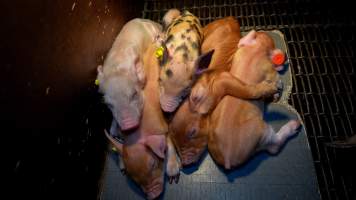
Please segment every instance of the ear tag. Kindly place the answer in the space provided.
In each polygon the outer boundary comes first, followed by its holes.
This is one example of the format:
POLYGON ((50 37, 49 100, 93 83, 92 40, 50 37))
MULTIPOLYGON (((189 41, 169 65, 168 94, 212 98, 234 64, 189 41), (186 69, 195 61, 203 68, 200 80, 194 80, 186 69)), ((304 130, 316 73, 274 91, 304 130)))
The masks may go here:
POLYGON ((278 49, 274 49, 271 54, 271 60, 274 65, 274 66, 277 71, 281 71, 283 70, 285 66, 284 65, 286 61, 286 55, 282 50, 278 49))
POLYGON ((118 152, 116 148, 114 147, 111 148, 112 152, 118 153, 116 152, 118 152))
POLYGON ((272 56, 272 63, 276 65, 283 65, 285 63, 286 59, 285 53, 284 53, 280 50, 276 51, 275 51, 272 56))
POLYGON ((99 86, 99 80, 97 78, 94 83, 95 85, 99 86))
POLYGON ((165 47, 161 46, 160 47, 156 49, 155 54, 156 57, 161 61, 163 57, 164 52, 164 48, 165 47))

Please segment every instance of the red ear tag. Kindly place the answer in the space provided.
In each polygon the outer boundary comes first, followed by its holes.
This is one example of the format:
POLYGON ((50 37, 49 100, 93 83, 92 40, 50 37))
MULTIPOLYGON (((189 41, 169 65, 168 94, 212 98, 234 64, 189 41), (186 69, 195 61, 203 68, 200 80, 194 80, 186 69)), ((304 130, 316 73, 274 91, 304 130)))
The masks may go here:
POLYGON ((285 55, 284 53, 280 51, 279 53, 279 51, 275 53, 272 55, 272 63, 276 65, 283 65, 286 59, 285 55))

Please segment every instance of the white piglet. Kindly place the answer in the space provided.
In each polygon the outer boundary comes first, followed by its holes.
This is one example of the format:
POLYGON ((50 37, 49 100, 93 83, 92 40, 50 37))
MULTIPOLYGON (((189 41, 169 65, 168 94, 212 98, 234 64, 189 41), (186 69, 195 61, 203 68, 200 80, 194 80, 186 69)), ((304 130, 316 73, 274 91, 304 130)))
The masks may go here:
POLYGON ((149 20, 136 18, 130 21, 125 24, 115 40, 104 62, 103 66, 99 66, 97 71, 98 71, 97 79, 99 82, 99 90, 104 96, 105 102, 112 112, 114 120, 112 126, 116 126, 118 124, 122 130, 129 130, 138 127, 140 120, 143 107, 143 94, 142 90, 145 85, 145 74, 142 62, 142 57, 149 45, 156 41, 162 30, 161 25, 149 20))

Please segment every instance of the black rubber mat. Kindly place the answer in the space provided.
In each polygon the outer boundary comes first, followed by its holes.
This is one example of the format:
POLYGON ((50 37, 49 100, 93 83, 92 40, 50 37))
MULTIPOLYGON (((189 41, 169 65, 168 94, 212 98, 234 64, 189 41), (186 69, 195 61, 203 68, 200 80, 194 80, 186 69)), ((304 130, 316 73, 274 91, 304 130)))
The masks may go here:
POLYGON ((352 83, 355 78, 354 68, 355 64, 355 44, 356 32, 355 19, 352 8, 344 1, 333 2, 317 1, 284 1, 228 0, 222 1, 212 0, 200 1, 146 1, 144 6, 143 17, 155 20, 160 20, 168 9, 173 7, 190 10, 199 17, 204 25, 216 19, 231 15, 236 17, 240 21, 242 31, 247 31, 252 29, 261 30, 280 30, 285 36, 290 55, 289 56, 293 82, 293 87, 289 103, 297 109, 305 123, 306 130, 317 174, 322 199, 356 199, 356 189, 355 177, 337 172, 343 170, 343 166, 339 161, 337 151, 327 148, 325 144, 339 140, 343 140, 355 134, 355 112, 354 107, 355 95, 352 83))
MULTIPOLYGON (((274 156, 270 156, 266 153, 259 153, 243 166, 229 172, 225 172, 215 165, 210 155, 206 154, 201 163, 182 170, 180 180, 178 184, 165 184, 165 191, 160 199, 233 199, 237 198, 242 200, 251 199, 320 199, 320 197, 316 174, 313 165, 310 149, 308 145, 306 133, 303 127, 300 133, 291 139, 278 155, 274 156)), ((112 153, 108 155, 104 175, 103 188, 101 198, 105 200, 128 199, 141 199, 145 196, 140 190, 129 178, 125 178, 120 172, 116 155, 112 153)), ((299 114, 287 103, 293 86, 291 69, 288 67, 280 75, 284 85, 284 90, 279 101, 267 106, 264 118, 276 131, 290 119, 300 119, 299 114)), ((283 34, 278 31, 268 31, 268 33, 274 40, 277 48, 287 52, 283 34)))

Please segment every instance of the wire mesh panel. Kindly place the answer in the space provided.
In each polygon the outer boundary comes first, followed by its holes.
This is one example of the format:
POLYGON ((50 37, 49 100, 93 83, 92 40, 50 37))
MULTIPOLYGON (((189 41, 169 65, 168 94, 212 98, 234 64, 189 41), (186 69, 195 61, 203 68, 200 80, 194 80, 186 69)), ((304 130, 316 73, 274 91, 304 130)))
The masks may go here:
POLYGON ((241 31, 258 30, 269 30, 276 29, 284 33, 288 44, 290 64, 293 76, 293 90, 289 101, 300 113, 304 121, 318 177, 321 194, 323 199, 354 199, 356 185, 352 177, 338 175, 332 166, 332 158, 335 152, 326 150, 325 143, 344 139, 355 134, 355 113, 354 109, 355 95, 352 82, 355 78, 354 68, 355 64, 355 57, 354 52, 356 32, 355 19, 351 16, 330 7, 324 9, 320 7, 324 2, 303 1, 299 2, 279 1, 242 1, 226 0, 222 1, 212 0, 198 0, 194 1, 146 1, 144 5, 143 18, 160 21, 167 10, 171 8, 187 9, 199 17, 203 25, 220 18, 227 16, 235 16, 241 24, 241 31))

